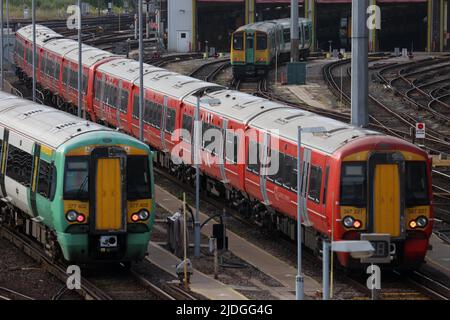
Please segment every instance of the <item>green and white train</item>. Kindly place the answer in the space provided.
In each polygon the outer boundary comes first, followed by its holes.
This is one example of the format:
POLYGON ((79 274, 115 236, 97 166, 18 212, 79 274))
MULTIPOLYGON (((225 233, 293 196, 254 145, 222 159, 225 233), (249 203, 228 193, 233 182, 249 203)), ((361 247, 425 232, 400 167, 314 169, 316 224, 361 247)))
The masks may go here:
MULTIPOLYGON (((234 78, 238 79, 246 77, 263 76, 267 73, 271 65, 274 64, 277 56, 281 60, 287 59, 291 50, 291 46, 290 19, 280 19, 249 24, 242 26, 235 31, 232 38, 231 53, 231 62, 234 78)), ((312 42, 312 23, 310 19, 299 18, 299 54, 300 58, 305 59, 309 56, 312 42)))
POLYGON ((111 262, 129 263, 143 259, 146 253, 153 225, 155 206, 153 199, 152 153, 148 146, 134 138, 58 110, 28 101, 0 91, 0 208, 0 221, 33 237, 42 244, 51 257, 61 257, 70 262, 80 263, 111 262))

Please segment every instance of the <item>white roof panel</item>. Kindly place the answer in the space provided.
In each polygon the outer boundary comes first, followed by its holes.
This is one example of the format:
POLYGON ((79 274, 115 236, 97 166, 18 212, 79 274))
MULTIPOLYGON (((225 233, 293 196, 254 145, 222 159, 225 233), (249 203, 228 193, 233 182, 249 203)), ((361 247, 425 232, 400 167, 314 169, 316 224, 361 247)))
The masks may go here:
POLYGON ((381 135, 380 133, 355 127, 345 123, 296 108, 287 107, 269 111, 257 117, 248 124, 251 126, 263 130, 279 130, 279 135, 285 139, 297 143, 298 127, 307 128, 312 128, 323 127, 326 131, 324 134, 302 133, 302 144, 329 154, 333 153, 338 149, 350 141, 360 138, 373 135, 381 135))
MULTIPOLYGON (((36 45, 41 46, 45 43, 52 39, 62 38, 63 36, 59 34, 54 31, 53 30, 41 25, 36 25, 36 45)), ((17 33, 26 39, 31 42, 33 37, 33 32, 32 25, 28 25, 18 30, 17 33)))
POLYGON ((67 141, 77 136, 88 132, 101 131, 113 131, 102 126, 79 118, 64 112, 59 111, 53 108, 34 103, 30 101, 21 99, 5 92, 0 92, 0 125, 4 126, 22 133, 29 137, 55 149, 67 141))

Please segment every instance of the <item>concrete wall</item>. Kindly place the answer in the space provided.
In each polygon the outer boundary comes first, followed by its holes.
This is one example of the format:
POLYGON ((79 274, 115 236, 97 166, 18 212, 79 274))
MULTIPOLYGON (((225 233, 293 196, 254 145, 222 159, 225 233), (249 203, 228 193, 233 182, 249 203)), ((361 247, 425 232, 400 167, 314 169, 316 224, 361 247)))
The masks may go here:
POLYGON ((188 40, 192 49, 193 29, 193 0, 168 0, 168 47, 169 51, 173 51, 188 52, 190 49, 186 50, 186 46, 182 45, 177 37, 179 37, 180 32, 184 31, 188 33, 188 40))

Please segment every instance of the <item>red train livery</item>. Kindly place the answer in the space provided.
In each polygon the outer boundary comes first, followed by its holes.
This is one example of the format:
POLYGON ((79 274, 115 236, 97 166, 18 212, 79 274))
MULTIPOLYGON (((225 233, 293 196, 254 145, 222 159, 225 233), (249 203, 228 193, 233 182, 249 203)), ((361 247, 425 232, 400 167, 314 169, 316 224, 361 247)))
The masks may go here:
MULTIPOLYGON (((322 134, 304 133, 302 143, 304 177, 301 184, 302 204, 307 210, 303 243, 319 253, 323 237, 339 240, 359 239, 362 233, 382 233, 391 235, 392 267, 413 268, 422 263, 427 251, 433 223, 431 178, 431 160, 423 150, 403 140, 375 132, 355 127, 305 111, 205 82, 149 65, 145 65, 144 76, 145 91, 144 126, 145 141, 158 152, 155 161, 183 179, 194 181, 195 169, 190 165, 194 114, 197 98, 201 96, 201 117, 203 133, 210 133, 212 129, 221 135, 214 137, 203 136, 201 153, 204 160, 201 165, 202 187, 219 197, 226 198, 231 205, 262 225, 279 230, 294 239, 296 235, 297 189, 296 175, 297 127, 324 127, 322 134), (268 167, 275 164, 279 159, 279 170, 268 173, 268 167), (175 134, 181 129, 185 130, 183 134, 175 134)), ((83 46, 84 108, 88 118, 135 136, 139 134, 138 107, 139 67, 137 62, 88 46, 83 46)), ((45 27, 37 26, 37 81, 46 101, 58 108, 71 112, 75 111, 77 80, 77 43, 60 35, 45 27)), ((31 25, 17 31, 15 54, 18 76, 30 85, 32 41, 31 25)), ((348 268, 359 263, 346 254, 338 254, 339 262, 348 268)))

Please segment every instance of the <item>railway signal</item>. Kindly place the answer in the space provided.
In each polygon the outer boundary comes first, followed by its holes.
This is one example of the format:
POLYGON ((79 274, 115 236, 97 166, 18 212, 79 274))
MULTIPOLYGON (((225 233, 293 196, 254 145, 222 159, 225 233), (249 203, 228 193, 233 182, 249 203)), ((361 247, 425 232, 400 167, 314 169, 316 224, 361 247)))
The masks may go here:
POLYGON ((415 131, 415 135, 416 139, 425 139, 426 133, 426 124, 424 123, 416 123, 415 131))

